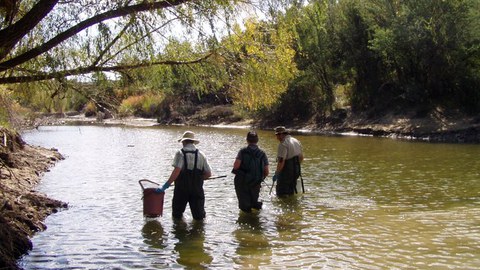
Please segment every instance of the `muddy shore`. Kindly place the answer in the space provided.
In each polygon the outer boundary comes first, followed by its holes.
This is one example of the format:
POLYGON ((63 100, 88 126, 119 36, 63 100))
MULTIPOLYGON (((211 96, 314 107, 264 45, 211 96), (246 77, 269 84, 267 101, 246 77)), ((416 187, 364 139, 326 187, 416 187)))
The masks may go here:
POLYGON ((65 203, 51 199, 35 191, 35 187, 41 180, 42 175, 64 157, 55 149, 47 149, 28 145, 23 141, 18 133, 0 127, 1 142, 0 151, 0 245, 0 269, 18 269, 15 261, 32 248, 30 238, 35 233, 46 229, 43 220, 49 215, 67 207, 65 203))
POLYGON ((171 125, 253 128, 267 130, 273 130, 274 126, 282 125, 294 132, 333 136, 363 136, 382 137, 406 140, 415 140, 431 142, 456 143, 471 143, 476 144, 480 143, 480 115, 467 115, 452 111, 435 110, 429 113, 420 116, 414 111, 400 114, 388 113, 373 117, 366 114, 355 114, 347 110, 338 110, 328 117, 316 118, 308 120, 296 120, 285 123, 271 122, 264 120, 244 119, 235 115, 231 107, 223 105, 201 109, 193 115, 176 116, 170 119, 151 119, 130 117, 101 119, 94 117, 85 117, 81 115, 68 116, 64 113, 41 118, 41 122, 30 125, 80 125, 84 124, 97 125, 117 125, 140 126, 171 125))

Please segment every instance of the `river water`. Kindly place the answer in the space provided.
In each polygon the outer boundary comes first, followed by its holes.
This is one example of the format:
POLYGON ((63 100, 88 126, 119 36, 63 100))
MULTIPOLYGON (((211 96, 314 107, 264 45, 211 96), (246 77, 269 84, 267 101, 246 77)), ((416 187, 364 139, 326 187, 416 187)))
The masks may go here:
MULTIPOLYGON (((244 145, 247 130, 191 127, 201 141, 198 146, 208 157, 214 174, 228 177, 205 181, 207 218, 202 222, 193 222, 188 207, 183 221, 173 221, 171 215, 172 188, 166 191, 164 217, 143 218, 142 190, 138 182, 141 178, 163 183, 170 174, 173 155, 181 145, 177 141, 187 128, 181 127, 153 127, 147 128, 80 126, 52 126, 26 133, 22 136, 30 144, 57 148, 66 158, 45 174, 38 190, 55 199, 68 202, 69 208, 48 217, 45 221, 48 229, 33 236, 33 250, 17 262, 25 269, 275 269, 284 268, 307 269, 480 269, 480 145, 435 144, 360 137, 295 136, 302 142, 306 158, 302 168, 305 192, 283 200, 269 194, 271 176, 260 193, 265 206, 260 212, 245 214, 238 211, 231 170, 237 151, 244 145)), ((272 132, 259 131, 260 145, 266 152, 274 171, 277 142, 272 132)))

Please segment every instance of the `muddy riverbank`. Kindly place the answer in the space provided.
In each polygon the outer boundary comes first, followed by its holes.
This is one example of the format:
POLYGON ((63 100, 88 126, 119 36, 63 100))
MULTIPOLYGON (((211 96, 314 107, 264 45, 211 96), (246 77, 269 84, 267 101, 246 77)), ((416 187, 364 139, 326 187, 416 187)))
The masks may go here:
POLYGON ((63 159, 62 155, 55 149, 47 149, 26 144, 17 133, 0 127, 1 142, 0 151, 0 191, 1 195, 0 204, 0 269, 17 269, 16 260, 33 247, 30 238, 34 233, 47 229, 42 221, 50 214, 68 206, 65 203, 51 199, 35 191, 34 188, 41 180, 42 175, 46 172, 59 161, 63 159))
POLYGON ((221 106, 201 108, 192 115, 186 115, 172 114, 176 116, 168 119, 150 119, 130 117, 124 118, 111 118, 85 117, 81 115, 69 116, 65 114, 59 114, 41 118, 37 122, 29 125, 76 125, 81 124, 118 125, 141 126, 167 125, 239 127, 272 130, 275 126, 282 125, 295 132, 336 136, 346 135, 351 136, 364 136, 385 137, 397 139, 429 141, 430 142, 461 143, 480 143, 480 115, 474 116, 452 111, 438 109, 427 113, 420 114, 416 111, 405 112, 400 114, 391 112, 379 115, 372 116, 367 113, 361 114, 354 113, 347 109, 338 110, 328 116, 317 117, 307 120, 297 120, 281 122, 268 119, 246 119, 235 114, 231 106, 223 105, 221 106))

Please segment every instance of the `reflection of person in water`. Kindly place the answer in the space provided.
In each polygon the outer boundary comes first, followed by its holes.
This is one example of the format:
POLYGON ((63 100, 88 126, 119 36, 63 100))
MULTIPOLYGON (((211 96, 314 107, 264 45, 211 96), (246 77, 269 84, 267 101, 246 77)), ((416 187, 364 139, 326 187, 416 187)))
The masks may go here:
POLYGON ((163 243, 163 235, 164 231, 162 226, 160 222, 157 220, 150 220, 145 223, 145 224, 142 229, 142 235, 144 239, 144 242, 154 248, 159 248, 161 249, 165 247, 163 243))
POLYGON ((272 254, 271 247, 267 237, 265 234, 259 215, 255 214, 250 214, 240 213, 237 222, 238 228, 233 232, 238 244, 236 251, 237 256, 234 259, 235 263, 243 266, 243 268, 256 269, 263 265, 269 265, 272 254))
POLYGON ((188 268, 205 268, 212 262, 213 258, 205 251, 204 244, 205 239, 204 222, 202 221, 195 220, 189 225, 182 219, 174 219, 173 232, 177 240, 178 240, 174 248, 178 253, 177 262, 182 265, 188 268))
POLYGON ((275 207, 281 211, 277 216, 275 223, 278 233, 280 239, 289 241, 298 239, 301 235, 301 225, 303 218, 303 212, 301 206, 297 197, 292 196, 288 197, 283 197, 279 200, 273 201, 275 207))

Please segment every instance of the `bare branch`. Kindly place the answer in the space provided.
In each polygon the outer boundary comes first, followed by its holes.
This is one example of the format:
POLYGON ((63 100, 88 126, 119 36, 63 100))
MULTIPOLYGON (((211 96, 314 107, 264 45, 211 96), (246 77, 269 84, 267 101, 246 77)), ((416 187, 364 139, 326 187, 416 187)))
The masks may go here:
POLYGON ((154 29, 148 33, 145 34, 129 44, 128 44, 122 48, 119 49, 116 53, 111 55, 109 58, 105 59, 104 60, 101 64, 102 65, 112 59, 123 51, 124 51, 133 46, 139 41, 146 38, 149 34, 157 31, 170 23, 175 20, 177 20, 177 18, 174 18, 167 21, 158 27, 154 29))

